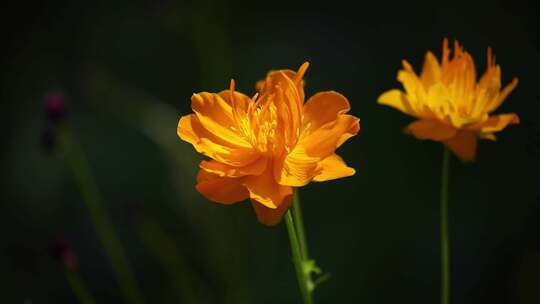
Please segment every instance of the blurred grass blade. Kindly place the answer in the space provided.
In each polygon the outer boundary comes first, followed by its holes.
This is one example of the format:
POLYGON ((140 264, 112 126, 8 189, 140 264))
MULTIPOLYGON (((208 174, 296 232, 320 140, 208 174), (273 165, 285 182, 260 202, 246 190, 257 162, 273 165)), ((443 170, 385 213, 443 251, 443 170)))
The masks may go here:
POLYGON ((119 284, 127 303, 139 304, 144 303, 142 295, 138 289, 135 279, 122 247, 115 234, 112 222, 103 206, 103 202, 85 155, 82 148, 74 138, 68 128, 64 126, 60 131, 60 143, 68 164, 72 170, 77 184, 82 194, 90 216, 102 245, 110 261, 119 284))
POLYGON ((66 278, 70 286, 77 298, 81 304, 96 304, 92 296, 88 290, 79 272, 74 270, 69 269, 66 267, 64 267, 66 278))
POLYGON ((184 255, 174 240, 155 220, 145 219, 141 219, 137 225, 139 235, 145 246, 157 259, 163 268, 167 273, 172 283, 171 289, 175 292, 180 303, 208 303, 208 300, 204 298, 206 294, 203 290, 203 284, 200 279, 190 268, 184 259, 184 255))

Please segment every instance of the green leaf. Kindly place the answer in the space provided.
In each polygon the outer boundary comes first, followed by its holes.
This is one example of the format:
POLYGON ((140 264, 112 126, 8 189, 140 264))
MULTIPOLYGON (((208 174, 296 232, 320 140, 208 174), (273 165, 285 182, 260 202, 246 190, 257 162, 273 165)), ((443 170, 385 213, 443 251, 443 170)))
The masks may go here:
POLYGON ((315 260, 306 260, 301 262, 302 270, 308 279, 307 286, 308 289, 311 293, 319 285, 330 278, 330 273, 323 274, 322 270, 318 267, 315 260), (316 277, 314 281, 314 276, 316 277))

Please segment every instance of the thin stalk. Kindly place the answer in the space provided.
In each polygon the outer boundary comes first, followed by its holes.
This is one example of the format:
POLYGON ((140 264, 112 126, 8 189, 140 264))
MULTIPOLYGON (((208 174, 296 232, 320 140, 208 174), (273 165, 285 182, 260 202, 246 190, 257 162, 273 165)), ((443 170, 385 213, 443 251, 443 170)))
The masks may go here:
POLYGON ((68 128, 64 127, 60 129, 60 143, 68 164, 72 170, 77 184, 80 190, 97 234, 106 253, 110 261, 126 302, 127 303, 140 304, 144 303, 143 297, 139 290, 121 244, 115 234, 111 219, 103 206, 102 199, 98 190, 96 182, 92 174, 87 160, 82 148, 71 134, 68 128))
POLYGON ((67 268, 69 267, 65 267, 65 274, 68 282, 71 288, 78 300, 82 304, 96 304, 92 296, 88 290, 81 277, 79 272, 72 270, 67 268))
POLYGON ((450 304, 450 245, 448 225, 448 189, 449 169, 450 153, 448 149, 444 147, 442 167, 440 209, 440 228, 441 250, 441 304, 450 304))
POLYGON ((285 216, 285 220, 289 237, 291 249, 293 257, 293 261, 295 268, 300 291, 303 299, 303 304, 313 304, 311 293, 308 289, 308 284, 309 280, 308 275, 303 271, 301 247, 297 234, 294 221, 290 209, 285 216))
POLYGON ((303 260, 309 260, 308 250, 305 233, 302 214, 298 188, 294 190, 294 195, 292 207, 292 214, 298 239, 300 244, 301 254, 303 260))

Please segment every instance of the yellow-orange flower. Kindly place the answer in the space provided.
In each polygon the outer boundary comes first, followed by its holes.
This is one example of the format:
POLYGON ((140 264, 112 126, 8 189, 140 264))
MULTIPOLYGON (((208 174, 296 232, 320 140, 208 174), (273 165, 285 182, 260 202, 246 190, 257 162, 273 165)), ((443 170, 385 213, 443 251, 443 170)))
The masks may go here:
POLYGON ((346 113, 351 109, 348 100, 341 94, 331 91, 317 93, 304 103, 303 76, 308 67, 307 61, 297 71, 281 70, 268 73, 266 79, 257 83, 257 94, 252 98, 236 91, 234 80, 230 84, 230 89, 217 93, 202 92, 193 95, 191 100, 194 113, 180 118, 177 131, 180 138, 192 144, 197 151, 212 159, 201 162, 196 189, 211 201, 226 204, 230 204, 250 198, 259 222, 268 225, 277 225, 291 204, 294 188, 306 185, 312 181, 324 181, 355 175, 355 170, 347 166, 335 152, 338 147, 359 131, 359 119, 346 113))
POLYGON ((477 138, 495 140, 494 133, 503 130, 507 125, 519 123, 519 117, 513 113, 508 114, 490 115, 493 111, 497 109, 513 89, 517 86, 518 81, 515 77, 512 82, 501 90, 501 70, 489 48, 487 54, 487 69, 477 83, 475 67, 472 57, 456 41, 452 60, 449 51, 447 38, 443 43, 443 51, 441 63, 430 51, 426 54, 422 72, 418 77, 409 63, 403 59, 403 69, 399 71, 397 78, 403 85, 405 92, 395 89, 386 92, 379 97, 378 102, 395 108, 419 119, 409 125, 405 130, 419 139, 426 139, 443 142, 454 154, 464 161, 471 161, 475 159, 477 138))

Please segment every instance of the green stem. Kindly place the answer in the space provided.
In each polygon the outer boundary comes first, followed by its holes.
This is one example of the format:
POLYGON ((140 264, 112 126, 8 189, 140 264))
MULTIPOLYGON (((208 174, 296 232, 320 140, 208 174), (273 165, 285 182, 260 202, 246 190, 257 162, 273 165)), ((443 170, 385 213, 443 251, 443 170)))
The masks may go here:
POLYGON ((95 301, 86 287, 80 275, 77 271, 71 270, 65 267, 65 274, 68 282, 72 290, 80 303, 85 304, 95 304, 95 301))
POLYGON ((123 249, 115 234, 112 222, 103 206, 101 197, 82 148, 73 137, 68 128, 64 127, 60 129, 60 143, 68 164, 72 169, 74 176, 82 195, 97 234, 106 253, 110 261, 126 302, 137 304, 144 303, 142 295, 138 289, 134 276, 131 270, 123 249))
POLYGON ((448 149, 444 147, 442 167, 440 209, 440 219, 441 225, 440 229, 441 249, 441 304, 450 304, 450 246, 448 226, 448 187, 449 169, 450 153, 448 149))
POLYGON ((308 249, 306 240, 304 227, 302 214, 299 195, 299 191, 297 187, 294 192, 293 204, 291 209, 296 231, 300 246, 301 254, 303 260, 308 260, 308 249))
POLYGON ((285 219, 290 242, 291 249, 293 257, 293 264, 294 262, 298 282, 303 301, 304 304, 312 304, 313 302, 311 294, 308 288, 308 284, 309 280, 308 275, 304 272, 302 263, 303 263, 302 255, 301 250, 301 246, 297 234, 295 227, 295 224, 291 215, 290 209, 285 215, 285 219))

